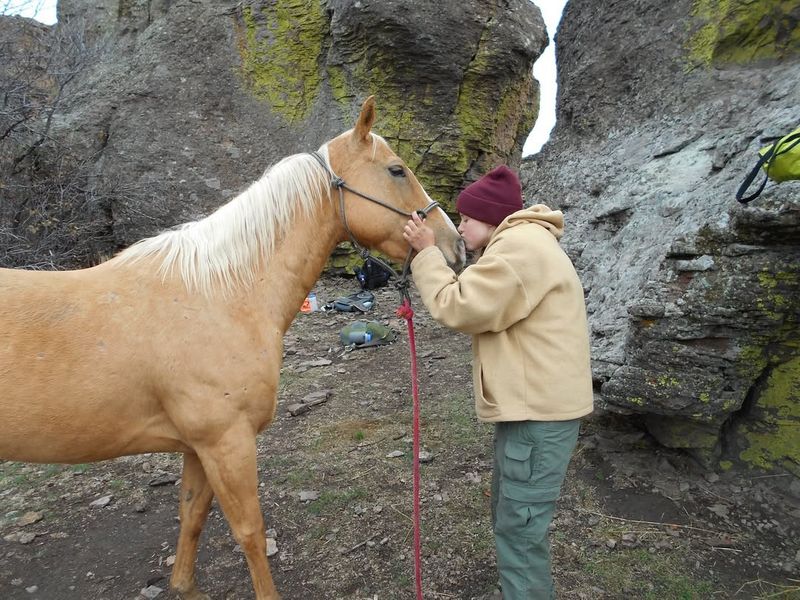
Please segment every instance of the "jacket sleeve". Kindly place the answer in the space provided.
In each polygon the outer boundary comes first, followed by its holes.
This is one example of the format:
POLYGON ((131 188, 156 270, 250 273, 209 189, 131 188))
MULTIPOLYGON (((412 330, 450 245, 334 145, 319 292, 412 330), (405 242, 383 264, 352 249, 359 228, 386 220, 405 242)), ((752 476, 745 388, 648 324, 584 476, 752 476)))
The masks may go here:
POLYGON ((502 331, 530 314, 541 298, 531 298, 520 277, 509 262, 498 253, 486 253, 475 263, 458 275, 450 269, 438 248, 430 247, 420 252, 412 262, 412 274, 422 300, 434 319, 446 326, 468 334, 476 335, 481 333, 502 331))

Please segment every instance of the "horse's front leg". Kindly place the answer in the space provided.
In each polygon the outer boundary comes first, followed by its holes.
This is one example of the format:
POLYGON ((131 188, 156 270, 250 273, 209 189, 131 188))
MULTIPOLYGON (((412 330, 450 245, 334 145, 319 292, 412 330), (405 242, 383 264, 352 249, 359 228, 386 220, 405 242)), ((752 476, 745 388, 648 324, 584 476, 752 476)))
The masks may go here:
POLYGON ((195 565, 199 538, 207 518, 213 497, 213 491, 209 483, 202 465, 196 454, 185 453, 180 495, 180 531, 176 558, 170 582, 171 587, 185 600, 209 600, 208 596, 197 589, 195 579, 195 565))
POLYGON ((258 498, 258 487, 255 433, 249 424, 229 428, 212 446, 196 448, 205 472, 235 537, 246 556, 257 600, 278 600, 279 596, 272 579, 266 554, 266 539, 263 518, 258 498))

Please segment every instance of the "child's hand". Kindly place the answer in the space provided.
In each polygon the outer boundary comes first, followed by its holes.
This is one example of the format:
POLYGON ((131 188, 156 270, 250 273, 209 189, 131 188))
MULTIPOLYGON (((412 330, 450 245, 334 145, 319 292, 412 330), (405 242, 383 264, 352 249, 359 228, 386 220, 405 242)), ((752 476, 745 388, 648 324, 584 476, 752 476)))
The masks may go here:
POLYGON ((403 238, 418 252, 425 248, 435 245, 435 237, 433 232, 424 222, 415 211, 410 219, 404 227, 403 238))

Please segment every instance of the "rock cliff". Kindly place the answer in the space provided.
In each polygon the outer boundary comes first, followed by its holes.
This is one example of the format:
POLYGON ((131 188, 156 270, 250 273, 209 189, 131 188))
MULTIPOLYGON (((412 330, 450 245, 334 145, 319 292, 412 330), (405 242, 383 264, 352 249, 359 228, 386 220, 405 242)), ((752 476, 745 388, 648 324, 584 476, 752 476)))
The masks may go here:
MULTIPOLYGON (((351 126, 364 97, 374 93, 379 111, 376 128, 409 164, 434 198, 447 204, 466 178, 475 178, 497 161, 519 165, 522 144, 536 118, 539 90, 531 68, 548 41, 539 11, 527 0, 453 0, 421 4, 403 0, 252 0, 246 2, 98 0, 61 0, 58 5, 59 21, 51 36, 70 36, 79 42, 68 49, 80 63, 52 115, 47 135, 73 163, 83 165, 82 187, 97 190, 90 200, 102 208, 91 212, 91 219, 105 221, 107 243, 98 253, 113 251, 162 228, 207 214, 285 155, 317 149, 321 143, 351 126)), ((24 185, 18 181, 53 158, 45 143, 16 174, 16 193, 5 200, 23 206, 24 185)), ((18 217, 6 223, 18 233, 26 230, 18 217)), ((89 218, 88 212, 69 219, 89 218)))
POLYGON ((642 417, 647 429, 666 446, 687 448, 705 462, 728 467, 738 460, 763 468, 786 468, 800 476, 800 182, 773 184, 753 203, 743 207, 734 200, 736 189, 757 160, 762 138, 784 135, 800 125, 800 7, 794 2, 771 0, 761 2, 700 0, 611 2, 569 0, 557 37, 559 91, 556 129, 541 153, 522 163, 526 199, 563 208, 568 224, 564 243, 584 281, 592 332, 595 385, 599 403, 613 410, 642 417))

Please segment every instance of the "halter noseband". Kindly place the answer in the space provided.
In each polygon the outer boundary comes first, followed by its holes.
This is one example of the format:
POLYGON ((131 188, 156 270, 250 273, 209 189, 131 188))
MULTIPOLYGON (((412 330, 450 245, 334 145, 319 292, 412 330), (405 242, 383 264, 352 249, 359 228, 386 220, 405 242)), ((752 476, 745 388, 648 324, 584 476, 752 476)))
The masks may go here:
MULTIPOLYGON (((412 218, 413 214, 406 212, 384 201, 351 188, 343 179, 335 174, 323 156, 318 152, 309 152, 324 169, 330 178, 330 185, 338 190, 339 194, 340 212, 343 223, 352 244, 362 258, 370 258, 378 264, 391 275, 397 275, 394 269, 384 261, 370 254, 368 250, 359 244, 349 227, 346 215, 344 200, 344 189, 353 194, 408 218, 412 218)), ((410 248, 404 264, 402 276, 398 285, 403 296, 407 297, 408 277, 411 256, 414 248, 410 248)), ((439 202, 433 201, 423 209, 415 211, 423 220, 430 211, 439 206, 439 202)))

